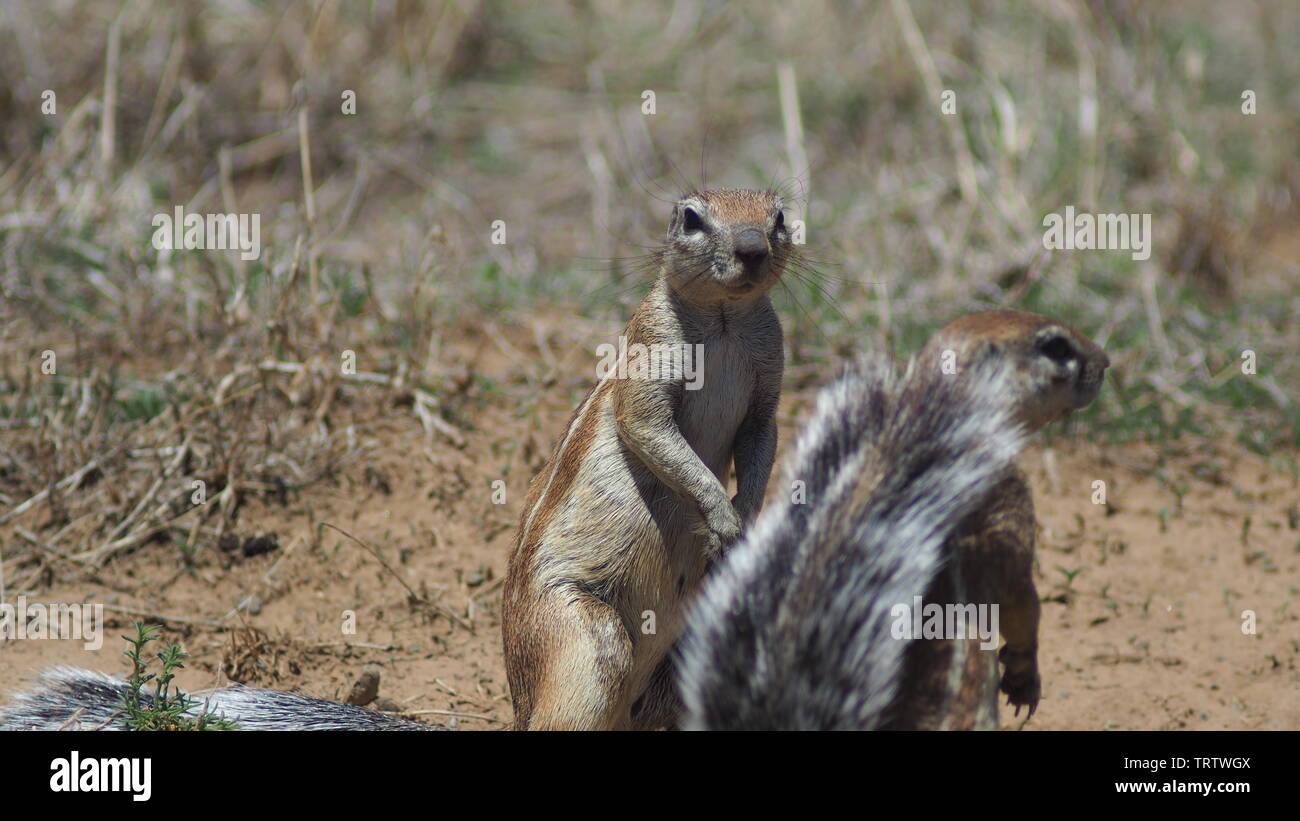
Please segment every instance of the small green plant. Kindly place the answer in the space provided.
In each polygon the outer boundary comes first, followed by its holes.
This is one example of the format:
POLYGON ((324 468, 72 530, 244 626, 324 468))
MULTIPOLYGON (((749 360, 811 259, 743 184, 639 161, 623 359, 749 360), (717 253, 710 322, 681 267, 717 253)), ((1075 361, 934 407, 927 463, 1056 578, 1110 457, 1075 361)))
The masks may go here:
POLYGON ((1071 569, 1060 566, 1056 566, 1056 569, 1065 576, 1067 585, 1071 584, 1076 576, 1084 570, 1087 569, 1087 565, 1071 569))
POLYGON ((187 714, 198 703, 181 690, 171 686, 176 670, 184 668, 183 660, 189 656, 178 645, 170 644, 155 656, 161 663, 161 673, 146 672, 152 660, 146 658, 145 646, 158 637, 158 630, 133 621, 136 637, 122 636, 131 647, 123 653, 132 661, 132 672, 128 680, 128 691, 120 708, 125 715, 128 729, 139 731, 168 731, 229 730, 238 729, 235 723, 224 718, 202 711, 193 716, 187 714), (141 695, 149 681, 154 681, 152 698, 141 695))

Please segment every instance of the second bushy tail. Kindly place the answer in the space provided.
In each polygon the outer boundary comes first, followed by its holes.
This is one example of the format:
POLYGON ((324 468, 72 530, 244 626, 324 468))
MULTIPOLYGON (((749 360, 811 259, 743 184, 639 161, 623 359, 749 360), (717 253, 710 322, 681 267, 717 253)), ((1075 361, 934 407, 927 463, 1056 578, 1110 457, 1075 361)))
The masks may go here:
MULTIPOLYGON (((240 686, 234 686, 194 695, 195 704, 188 714, 195 718, 200 711, 235 722, 239 730, 356 730, 360 731, 445 729, 402 719, 372 710, 341 703, 294 694, 240 686)), ((0 708, 0 730, 127 730, 126 716, 121 707, 129 691, 127 682, 104 674, 73 667, 55 667, 45 670, 35 688, 14 696, 11 704, 0 708)), ((146 688, 140 694, 141 705, 147 707, 153 699, 146 688)))
POLYGON ((1012 462, 1023 436, 1013 420, 1007 371, 997 359, 978 362, 957 379, 912 367, 900 379, 882 356, 864 359, 821 395, 814 418, 784 470, 782 492, 790 498, 767 509, 706 585, 689 620, 682 646, 681 687, 689 729, 874 729, 883 726, 899 687, 907 641, 891 636, 892 609, 923 593, 942 567, 944 540, 1012 462))

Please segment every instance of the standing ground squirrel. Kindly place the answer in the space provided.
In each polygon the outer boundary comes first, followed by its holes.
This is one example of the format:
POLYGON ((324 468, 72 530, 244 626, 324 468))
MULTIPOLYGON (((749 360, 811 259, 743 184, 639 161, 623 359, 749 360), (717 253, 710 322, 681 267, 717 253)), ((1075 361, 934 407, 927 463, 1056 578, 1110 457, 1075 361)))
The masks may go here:
POLYGON ((999 686, 1013 704, 1035 710, 1041 691, 1036 657, 1039 603, 1032 579, 1035 520, 1028 480, 1013 462, 1024 435, 1091 403, 1110 361, 1095 343, 1062 323, 1021 311, 999 310, 959 318, 939 331, 900 379, 881 357, 867 357, 820 397, 815 415, 785 472, 786 486, 803 481, 807 503, 771 506, 711 578, 690 615, 683 650, 681 686, 688 727, 722 729, 995 729, 999 686), (976 605, 996 603, 1006 668, 999 684, 997 658, 975 638, 904 640, 898 633, 900 615, 910 613, 918 595, 925 604, 960 605, 971 628, 976 605))
POLYGON ((684 607, 709 567, 759 512, 776 451, 776 414, 783 369, 783 332, 767 294, 780 277, 792 250, 779 196, 767 191, 713 190, 690 194, 676 203, 660 259, 659 277, 627 325, 626 344, 678 357, 677 365, 637 377, 605 376, 578 406, 550 459, 532 483, 521 516, 503 595, 502 628, 506 667, 518 729, 600 729, 672 727, 679 712, 670 650, 680 632, 684 607), (703 378, 692 384, 681 365, 693 357, 703 378), (726 484, 734 458, 737 494, 729 499, 726 484))

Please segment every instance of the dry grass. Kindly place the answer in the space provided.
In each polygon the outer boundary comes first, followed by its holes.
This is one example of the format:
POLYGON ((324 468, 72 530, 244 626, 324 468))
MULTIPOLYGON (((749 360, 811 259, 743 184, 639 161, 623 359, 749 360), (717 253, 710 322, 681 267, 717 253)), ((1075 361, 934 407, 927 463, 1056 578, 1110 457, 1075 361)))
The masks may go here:
POLYGON ((668 198, 700 185, 778 186, 807 218, 810 268, 777 294, 790 333, 790 388, 818 386, 852 349, 881 343, 908 353, 944 318, 979 306, 1012 305, 1060 316, 1091 332, 1117 362, 1112 386, 1076 425, 1117 439, 1231 435, 1255 450, 1292 452, 1300 432, 1298 407, 1300 172, 1293 151, 1300 135, 1300 10, 1279 2, 1224 9, 1209 2, 1140 5, 1103 2, 936 4, 708 5, 687 0, 655 9, 608 2, 547 8, 492 2, 24 2, 0 15, 0 538, 10 590, 91 576, 108 559, 152 540, 171 540, 189 563, 217 545, 249 495, 283 499, 365 457, 355 431, 379 412, 416 413, 429 435, 458 443, 474 431, 463 404, 488 399, 530 414, 540 391, 575 390, 589 380, 588 353, 615 330, 643 289, 644 254, 661 234, 668 198), (1153 214, 1156 252, 1144 263, 1119 252, 1041 254, 1042 216, 1065 207, 1153 214), (151 218, 181 205, 191 212, 260 212, 263 256, 154 250, 151 218), (521 384, 493 385, 444 353, 444 341, 465 327, 534 327, 537 354, 494 343, 529 367, 521 384), (1260 373, 1244 378, 1238 371, 1242 348, 1256 351, 1260 373), (941 90, 956 92, 957 115, 939 113, 941 90), (1257 93, 1258 114, 1242 115, 1240 93, 1257 93), (343 352, 355 352, 358 374, 340 375, 343 352), (490 243, 492 221, 505 221, 508 242, 490 243), (643 90, 656 91, 656 114, 641 114, 643 90), (340 113, 345 89, 356 91, 356 115, 340 113), (45 90, 57 93, 57 114, 40 113, 45 90), (575 314, 563 329, 536 317, 575 314), (55 352, 55 373, 42 373, 43 351, 55 352), (200 481, 208 503, 192 503, 200 481))

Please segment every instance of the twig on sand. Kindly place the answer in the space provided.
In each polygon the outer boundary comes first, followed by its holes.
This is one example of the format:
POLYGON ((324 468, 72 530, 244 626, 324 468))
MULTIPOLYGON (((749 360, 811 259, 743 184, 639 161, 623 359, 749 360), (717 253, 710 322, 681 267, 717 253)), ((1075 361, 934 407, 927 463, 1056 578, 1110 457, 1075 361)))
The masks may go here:
POLYGON ((352 540, 372 555, 408 592, 414 600, 425 604, 434 608, 457 624, 465 628, 471 633, 476 633, 475 628, 452 610, 439 603, 430 601, 425 597, 416 592, 387 562, 376 550, 357 537, 329 522, 322 522, 322 526, 332 529, 352 540))
POLYGON ((446 716, 477 719, 497 723, 506 723, 502 720, 489 716, 455 711, 439 710, 429 709, 431 710, 404 711, 401 715, 415 716, 424 715, 431 715, 446 716))

